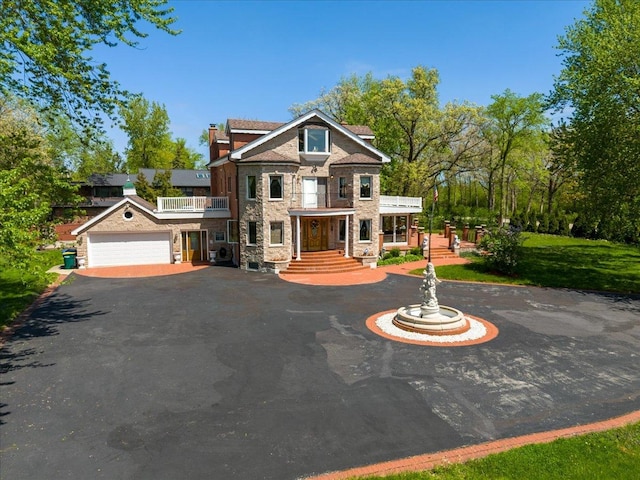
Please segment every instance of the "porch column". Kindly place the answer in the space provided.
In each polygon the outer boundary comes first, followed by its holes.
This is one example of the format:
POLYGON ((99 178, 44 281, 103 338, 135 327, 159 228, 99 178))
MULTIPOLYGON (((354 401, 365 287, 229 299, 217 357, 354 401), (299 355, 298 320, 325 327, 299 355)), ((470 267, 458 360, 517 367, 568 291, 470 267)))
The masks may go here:
POLYGON ((345 215, 345 252, 344 256, 345 258, 349 258, 349 215, 345 215))
POLYGON ((300 216, 296 214, 296 260, 299 261, 301 260, 301 227, 300 216))

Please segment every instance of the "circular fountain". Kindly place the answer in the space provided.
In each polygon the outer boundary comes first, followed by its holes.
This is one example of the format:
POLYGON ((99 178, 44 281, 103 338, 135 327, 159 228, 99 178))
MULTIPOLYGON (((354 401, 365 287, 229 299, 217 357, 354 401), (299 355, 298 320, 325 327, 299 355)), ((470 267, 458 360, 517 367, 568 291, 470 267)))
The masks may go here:
POLYGON ((402 307, 398 309, 392 323, 400 329, 412 332, 434 335, 457 335, 467 332, 471 327, 470 322, 461 311, 451 307, 439 305, 436 295, 436 285, 441 281, 436 277, 434 265, 429 262, 424 272, 424 278, 420 288, 423 298, 422 303, 402 307))

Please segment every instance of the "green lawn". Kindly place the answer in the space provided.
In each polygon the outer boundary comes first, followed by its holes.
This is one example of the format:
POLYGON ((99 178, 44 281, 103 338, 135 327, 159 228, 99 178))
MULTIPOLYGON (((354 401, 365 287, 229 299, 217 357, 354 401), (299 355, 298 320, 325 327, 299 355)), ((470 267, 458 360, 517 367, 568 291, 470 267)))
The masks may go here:
MULTIPOLYGON (((640 247, 602 241, 538 234, 524 234, 523 256, 515 276, 509 277, 488 272, 481 257, 474 255, 469 256, 474 262, 466 265, 453 265, 437 267, 437 276, 442 279, 459 280, 570 288, 627 293, 640 293, 640 247)), ((417 275, 422 275, 422 269, 411 272, 417 275)))
POLYGON ((63 264, 61 250, 45 250, 37 253, 30 269, 34 273, 27 273, 8 266, 0 259, 0 329, 4 328, 18 315, 33 302, 42 291, 55 280, 56 276, 52 274, 47 274, 46 271, 53 266, 63 264))
MULTIPOLYGON (((385 476, 384 480, 422 480, 426 479, 449 480, 484 480, 503 479, 524 480, 533 479, 556 480, 599 480, 603 479, 632 480, 637 479, 640 471, 640 422, 629 426, 604 432, 556 440, 547 444, 529 445, 461 464, 454 464, 428 471, 385 476)), ((365 477, 370 480, 383 477, 365 477)))

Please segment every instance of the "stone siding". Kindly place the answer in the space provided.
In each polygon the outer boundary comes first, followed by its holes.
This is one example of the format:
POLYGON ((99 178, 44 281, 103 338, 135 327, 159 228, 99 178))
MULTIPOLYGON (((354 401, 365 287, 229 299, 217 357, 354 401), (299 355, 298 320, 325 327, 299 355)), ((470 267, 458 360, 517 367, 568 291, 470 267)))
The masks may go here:
MULTIPOLYGON (((214 242, 214 232, 226 232, 226 219, 193 219, 177 220, 157 219, 133 204, 125 204, 78 235, 76 240, 79 257, 87 258, 87 234, 94 232, 123 233, 166 231, 171 231, 172 247, 172 252, 181 252, 181 232, 189 230, 207 230, 209 244, 206 248, 207 250, 218 249, 226 244, 226 242, 214 242), (124 219, 124 213, 127 209, 133 213, 133 217, 129 219, 124 219)), ((89 260, 86 266, 91 266, 89 260)))

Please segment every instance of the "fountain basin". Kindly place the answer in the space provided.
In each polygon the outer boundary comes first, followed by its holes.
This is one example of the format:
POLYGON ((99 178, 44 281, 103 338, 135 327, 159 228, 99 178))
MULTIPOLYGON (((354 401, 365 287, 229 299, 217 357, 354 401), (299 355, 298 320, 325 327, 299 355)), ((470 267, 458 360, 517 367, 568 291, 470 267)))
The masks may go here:
POLYGON ((455 335, 463 333, 470 329, 471 325, 462 312, 454 308, 446 306, 439 306, 437 311, 421 317, 421 304, 417 304, 399 308, 392 323, 397 327, 407 331, 435 335, 455 335))

